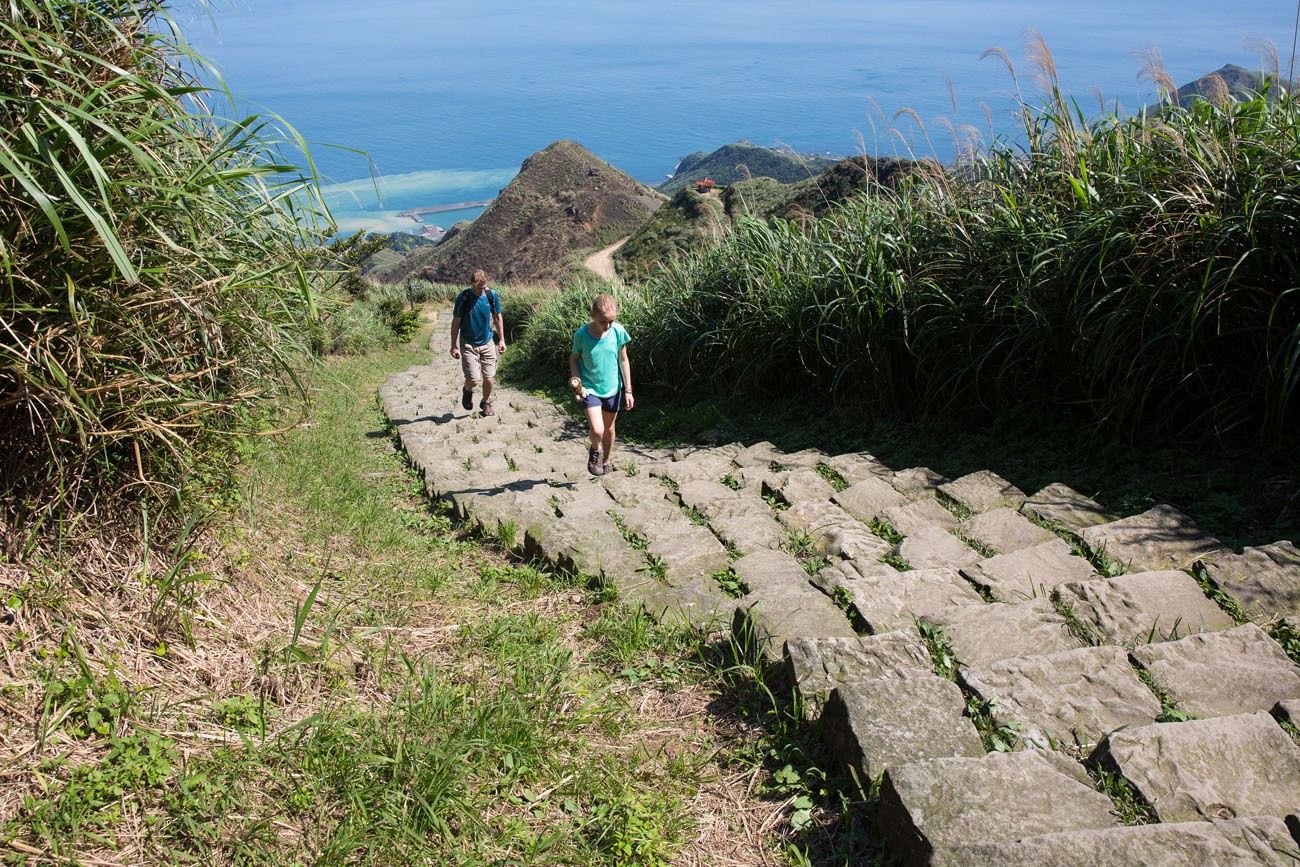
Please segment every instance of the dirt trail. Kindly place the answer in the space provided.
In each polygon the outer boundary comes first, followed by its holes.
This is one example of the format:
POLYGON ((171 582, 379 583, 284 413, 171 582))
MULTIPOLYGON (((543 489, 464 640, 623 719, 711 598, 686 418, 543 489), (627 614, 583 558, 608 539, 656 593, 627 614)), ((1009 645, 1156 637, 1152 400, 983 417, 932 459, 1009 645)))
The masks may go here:
POLYGON ((613 261, 613 254, 629 240, 629 236, 621 239, 613 244, 590 255, 584 261, 585 267, 605 279, 613 281, 618 280, 613 261))

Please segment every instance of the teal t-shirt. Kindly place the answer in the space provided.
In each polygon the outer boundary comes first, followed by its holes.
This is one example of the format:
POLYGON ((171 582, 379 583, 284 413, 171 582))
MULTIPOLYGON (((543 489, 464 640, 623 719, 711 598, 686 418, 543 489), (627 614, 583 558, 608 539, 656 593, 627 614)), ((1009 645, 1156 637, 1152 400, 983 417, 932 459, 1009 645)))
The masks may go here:
POLYGON ((572 352, 579 355, 579 377, 584 388, 602 398, 612 397, 621 389, 620 374, 618 363, 621 349, 632 340, 621 324, 614 322, 598 341, 591 336, 585 324, 576 331, 573 339, 572 352))

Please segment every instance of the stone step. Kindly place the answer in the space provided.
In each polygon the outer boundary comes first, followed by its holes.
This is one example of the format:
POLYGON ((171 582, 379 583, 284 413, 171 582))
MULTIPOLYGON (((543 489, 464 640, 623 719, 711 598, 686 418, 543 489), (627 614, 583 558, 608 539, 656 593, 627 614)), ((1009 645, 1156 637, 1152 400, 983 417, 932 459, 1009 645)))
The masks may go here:
POLYGON ((1010 553, 1052 541, 1057 538, 1054 533, 1034 524, 1016 510, 1008 507, 998 507, 973 515, 961 524, 960 531, 963 536, 981 544, 995 553, 1010 553))
POLYGON ((821 552, 837 557, 875 559, 885 556, 893 549, 888 543, 876 535, 862 522, 854 518, 838 506, 828 500, 813 500, 799 503, 777 513, 779 522, 791 531, 807 533, 821 552))
POLYGON ((1136 674, 1123 649, 1114 645, 1073 649, 1042 655, 1007 658, 984 664, 961 667, 961 682, 980 699, 989 703, 995 723, 1016 726, 1025 746, 1059 749, 1070 746, 1091 750, 1103 737, 1120 728, 1154 723, 1161 713, 1161 704, 1136 674))
POLYGON ((1300 698, 1300 669, 1264 631, 1253 623, 1218 632, 1200 634, 1174 641, 1135 647, 1132 652, 1133 658, 1148 671, 1153 681, 1170 696, 1180 709, 1198 717, 1224 716, 1270 710, 1280 701, 1300 698))
POLYGON ((834 495, 834 502, 855 518, 861 521, 868 523, 882 516, 887 510, 904 504, 909 501, 882 477, 870 475, 834 495))
POLYGON ((1009 842, 961 844, 940 852, 931 863, 939 867, 1132 867, 1182 867, 1186 865, 1211 865, 1215 867, 1293 867, 1300 862, 1300 850, 1282 820, 1268 816, 1213 822, 1187 822, 1077 831, 1032 836, 1009 842))
POLYGON ((889 479, 891 485, 909 501, 935 497, 940 486, 949 481, 946 477, 927 467, 912 467, 895 472, 889 479))
POLYGON ((1124 777, 1153 810, 1161 822, 1212 821, 1247 816, 1283 817, 1300 811, 1300 749, 1266 712, 1181 722, 1161 723, 1114 732, 1098 749, 1093 760, 1124 777))
POLYGON ((739 580, 748 587, 749 593, 738 601, 733 626, 733 634, 738 642, 766 666, 773 667, 782 662, 785 642, 798 638, 855 638, 856 633, 843 612, 826 596, 809 583, 807 574, 797 560, 782 551, 761 551, 738 559, 732 566, 739 580))
POLYGON ((919 569, 947 567, 958 569, 976 564, 983 558, 981 554, 941 527, 935 526, 924 526, 905 538, 897 547, 897 553, 912 566, 919 569))
POLYGON ((978 732, 969 718, 964 715, 966 701, 957 685, 927 670, 905 676, 853 681, 839 686, 832 691, 820 720, 820 731, 831 752, 841 764, 853 771, 864 785, 876 780, 889 768, 918 760, 960 756, 971 757, 984 756, 984 749, 978 732))
POLYGON ((1115 521, 1116 517, 1106 511, 1101 505, 1061 483, 1052 483, 1027 499, 1021 509, 1024 513, 1076 533, 1088 527, 1115 521))
POLYGON ((1041 544, 992 557, 960 569, 965 577, 1000 601, 1017 602, 1032 598, 1050 596, 1052 590, 1061 584, 1093 580, 1101 577, 1086 559, 1075 554, 1067 543, 1060 539, 1053 539, 1041 544))
POLYGON ((903 572, 882 569, 871 561, 850 560, 830 565, 817 579, 826 586, 841 586, 848 593, 850 604, 872 632, 877 634, 911 627, 916 618, 958 606, 984 607, 984 600, 954 570, 945 568, 914 570, 903 572))
POLYGON ((692 523, 680 509, 663 499, 642 501, 632 508, 615 507, 610 511, 620 516, 626 528, 646 540, 646 553, 651 558, 659 558, 663 565, 667 582, 671 585, 684 585, 700 577, 705 577, 728 567, 729 558, 725 548, 708 528, 692 523))
POLYGON ((1045 598, 1021 603, 964 604, 920 613, 921 620, 941 628, 959 664, 963 666, 985 666, 996 661, 1015 657, 1034 656, 1079 648, 1082 643, 1071 633, 1068 622, 1045 598))
POLYGON ((825 463, 839 474, 850 486, 871 476, 887 479, 893 476, 893 471, 883 463, 871 455, 864 452, 835 455, 826 459, 825 463))
POLYGON ((743 555, 760 550, 779 548, 788 536, 788 531, 772 516, 767 504, 753 492, 735 491, 717 482, 707 481, 694 481, 681 486, 678 493, 683 505, 696 510, 708 518, 713 532, 725 543, 743 555))
POLYGON ((828 501, 837 494, 830 483, 813 469, 800 469, 783 474, 770 483, 770 493, 774 493, 792 506, 804 503, 820 503, 828 501))
POLYGON ((914 501, 884 510, 879 517, 904 536, 915 534, 928 527, 936 527, 947 532, 954 532, 960 525, 960 521, 952 512, 942 506, 934 497, 914 501))
POLYGON ((1201 530, 1190 518, 1168 505, 1159 505, 1139 515, 1081 529, 1078 534, 1088 546, 1133 572, 1179 569, 1189 569, 1199 561, 1220 558, 1229 551, 1221 542, 1201 530))
POLYGON ((1228 553, 1211 557, 1205 564, 1208 575, 1219 587, 1239 602, 1253 619, 1264 621, 1300 614, 1300 549, 1291 541, 1282 541, 1269 545, 1244 549, 1241 555, 1228 553))
POLYGON ((877 635, 849 638, 791 638, 786 641, 783 654, 785 681, 801 697, 805 718, 815 720, 820 716, 825 703, 834 688, 851 681, 911 676, 932 671, 930 657, 920 635, 913 629, 902 629, 877 635))
POLYGON ((991 754, 978 758, 936 758, 891 767, 885 772, 880 789, 877 823, 889 852, 905 865, 935 864, 944 851, 977 841, 985 843, 1010 842, 1032 835, 1118 827, 1110 799, 1097 791, 1082 767, 1059 753, 1037 750, 991 754))
POLYGON ((1024 492, 997 474, 986 470, 980 470, 939 486, 939 491, 957 504, 973 513, 985 512, 1000 507, 1019 509, 1026 499, 1024 492))
POLYGON ((1206 596, 1195 580, 1183 572, 1168 570, 1123 575, 1116 578, 1063 584, 1057 588, 1060 598, 1078 620, 1093 632, 1098 643, 1116 644, 1129 646, 1171 640, 1202 632, 1229 629, 1236 624, 1231 617, 1206 596))

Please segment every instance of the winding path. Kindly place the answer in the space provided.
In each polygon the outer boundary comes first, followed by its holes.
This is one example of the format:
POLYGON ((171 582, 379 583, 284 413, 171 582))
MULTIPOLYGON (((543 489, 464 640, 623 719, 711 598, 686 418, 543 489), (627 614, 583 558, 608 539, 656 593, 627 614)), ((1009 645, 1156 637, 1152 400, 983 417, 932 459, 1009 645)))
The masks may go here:
POLYGON ((629 236, 621 239, 613 244, 590 255, 584 261, 584 267, 609 281, 619 281, 613 261, 613 254, 629 240, 629 236))

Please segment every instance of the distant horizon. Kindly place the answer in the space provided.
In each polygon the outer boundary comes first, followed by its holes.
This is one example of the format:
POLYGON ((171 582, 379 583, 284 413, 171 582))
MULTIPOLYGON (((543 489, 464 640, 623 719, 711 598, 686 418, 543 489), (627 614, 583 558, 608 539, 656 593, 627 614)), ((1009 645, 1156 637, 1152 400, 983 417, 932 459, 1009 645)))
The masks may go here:
MULTIPOLYGON (((844 0, 785 0, 697 5, 675 0, 647 8, 629 1, 554 0, 543 8, 517 0, 493 0, 473 7, 377 1, 364 10, 338 0, 302 4, 289 0, 272 9, 213 8, 211 20, 188 0, 172 11, 197 50, 216 63, 237 100, 237 112, 268 111, 282 116, 308 140, 341 229, 408 230, 417 224, 397 216, 407 208, 491 198, 517 171, 523 159, 558 139, 569 138, 646 184, 658 184, 682 156, 742 140, 809 153, 932 156, 947 161, 956 146, 945 125, 995 136, 1015 135, 1010 122, 1014 85, 999 59, 979 60, 985 49, 999 45, 1012 55, 1029 102, 1038 97, 1022 48, 1028 28, 1044 33, 1066 90, 1085 107, 1097 105, 1093 90, 1129 114, 1154 99, 1155 87, 1138 79, 1141 50, 1158 44, 1170 75, 1180 86, 1230 63, 1258 70, 1264 64, 1248 41, 1272 40, 1287 74, 1296 6, 1288 0, 1266 0, 1232 12, 1205 1, 1138 3, 1102 0, 1086 9, 1013 0, 972 4, 958 0, 917 0, 902 8, 844 0), (928 137, 899 111, 914 110, 927 126, 928 137)), ((445 215, 449 223, 477 212, 445 215)))

